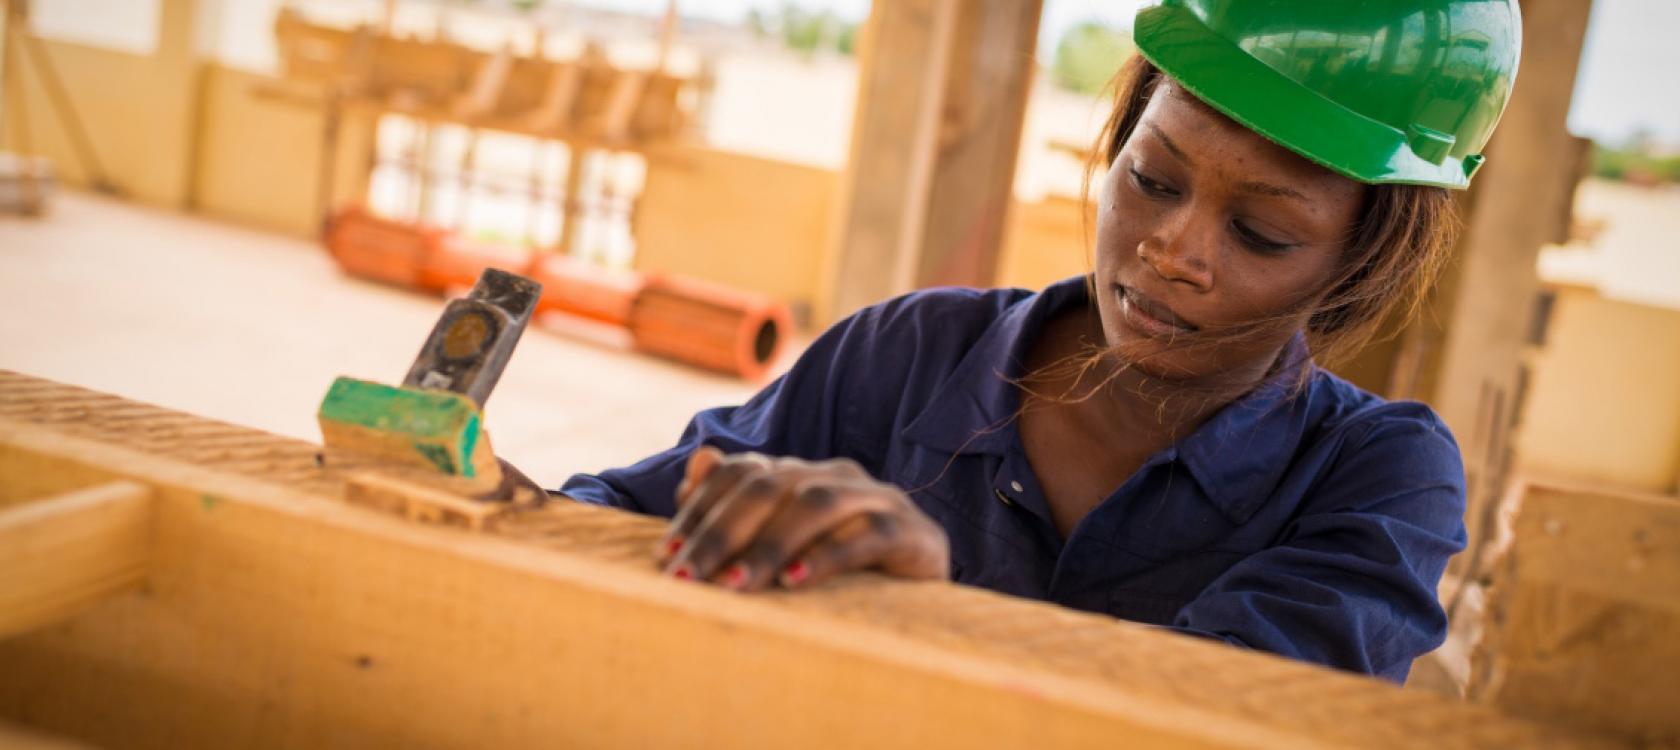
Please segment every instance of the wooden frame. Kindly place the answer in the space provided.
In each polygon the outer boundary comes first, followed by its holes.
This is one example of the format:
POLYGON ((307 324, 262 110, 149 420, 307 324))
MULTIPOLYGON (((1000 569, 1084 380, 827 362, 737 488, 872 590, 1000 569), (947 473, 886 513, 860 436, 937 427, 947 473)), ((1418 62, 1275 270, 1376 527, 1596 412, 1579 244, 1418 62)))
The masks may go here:
POLYGON ((95 743, 139 747, 583 746, 690 747, 1110 747, 1487 747, 1614 746, 1606 741, 1386 684, 1096 616, 958 586, 852 576, 810 592, 744 595, 658 576, 650 557, 661 521, 567 502, 497 521, 494 534, 422 525, 343 502, 346 472, 316 463, 317 446, 0 371, 0 508, 54 492, 126 479, 152 489, 148 583, 77 617, 0 643, 0 716, 95 743))
POLYGON ((1589 730, 1617 733, 1644 747, 1680 746, 1680 601, 1680 503, 1672 496, 1638 494, 1554 481, 1522 481, 1512 495, 1518 498, 1509 543, 1495 572, 1484 636, 1476 655, 1470 688, 1471 696, 1522 716, 1545 717, 1589 730))

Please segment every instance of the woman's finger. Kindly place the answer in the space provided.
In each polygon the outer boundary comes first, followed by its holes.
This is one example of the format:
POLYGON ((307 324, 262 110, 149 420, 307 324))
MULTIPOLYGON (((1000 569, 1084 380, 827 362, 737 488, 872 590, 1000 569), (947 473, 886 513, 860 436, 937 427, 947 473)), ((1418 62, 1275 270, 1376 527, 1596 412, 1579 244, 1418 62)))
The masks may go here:
POLYGON ((684 475, 675 492, 675 505, 680 508, 687 502, 689 494, 699 482, 707 477, 724 460, 724 453, 714 446, 702 445, 690 454, 686 462, 684 475))
POLYGON ((678 552, 718 499, 728 492, 737 484, 752 475, 767 472, 771 466, 770 459, 760 454, 749 453, 723 457, 687 494, 687 500, 680 506, 656 552, 662 562, 667 561, 678 552))
POLYGON ((778 582, 789 588, 815 584, 842 573, 873 568, 896 577, 915 579, 947 579, 949 575, 949 545, 942 529, 919 515, 876 511, 849 519, 832 533, 814 543, 779 573, 778 582))
POLYGON ((731 574, 741 582, 735 587, 750 590, 764 587, 774 582, 778 574, 816 540, 830 534, 852 517, 873 512, 892 512, 897 506, 893 499, 881 491, 880 486, 868 481, 840 482, 824 478, 804 481, 796 485, 734 562, 740 567, 740 572, 731 574))
POLYGON ((798 476, 784 469, 756 473, 738 482, 714 502, 699 523, 686 533, 686 541, 667 565, 666 572, 677 577, 712 581, 739 588, 745 582, 742 570, 724 566, 757 536, 798 480, 798 476))
POLYGON ((899 541, 900 523, 893 514, 875 511, 849 517, 828 534, 816 540, 778 574, 777 581, 785 587, 792 588, 818 584, 838 574, 875 567, 899 541))

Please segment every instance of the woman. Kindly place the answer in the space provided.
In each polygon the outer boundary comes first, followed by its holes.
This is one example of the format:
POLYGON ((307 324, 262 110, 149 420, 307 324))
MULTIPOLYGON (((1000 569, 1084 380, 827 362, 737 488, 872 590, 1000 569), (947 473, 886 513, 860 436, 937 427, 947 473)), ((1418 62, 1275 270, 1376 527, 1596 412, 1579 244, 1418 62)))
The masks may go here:
POLYGON ((1448 558, 1463 546, 1464 477, 1457 447, 1443 423, 1423 404, 1386 402, 1329 374, 1314 363, 1356 350, 1389 316, 1414 307, 1450 244, 1451 188, 1464 188, 1510 91, 1519 41, 1515 4, 1434 0, 1351 3, 1168 0, 1138 13, 1134 34, 1140 53, 1120 72, 1116 107, 1102 135, 1094 272, 1042 290, 925 290, 866 309, 825 332, 786 374, 743 406, 700 412, 675 447, 632 466, 569 479, 561 492, 575 499, 675 518, 658 554, 669 574, 746 590, 807 586, 841 572, 869 568, 904 577, 955 580, 1403 682, 1412 659, 1440 644, 1447 624, 1434 592, 1448 558))

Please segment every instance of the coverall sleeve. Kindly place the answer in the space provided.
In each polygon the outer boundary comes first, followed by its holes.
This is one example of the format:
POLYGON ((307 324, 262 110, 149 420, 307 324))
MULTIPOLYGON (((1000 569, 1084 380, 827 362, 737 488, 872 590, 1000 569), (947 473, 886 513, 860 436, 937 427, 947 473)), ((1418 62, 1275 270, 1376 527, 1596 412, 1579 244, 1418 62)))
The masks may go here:
POLYGON ((1445 426, 1431 413, 1427 418, 1389 418, 1372 425, 1335 466, 1307 506, 1285 530, 1277 544, 1237 563, 1179 611, 1172 626, 1176 629, 1290 657, 1403 682, 1414 659, 1442 644, 1448 624, 1435 590, 1450 557, 1465 547, 1465 482, 1461 456, 1445 426))

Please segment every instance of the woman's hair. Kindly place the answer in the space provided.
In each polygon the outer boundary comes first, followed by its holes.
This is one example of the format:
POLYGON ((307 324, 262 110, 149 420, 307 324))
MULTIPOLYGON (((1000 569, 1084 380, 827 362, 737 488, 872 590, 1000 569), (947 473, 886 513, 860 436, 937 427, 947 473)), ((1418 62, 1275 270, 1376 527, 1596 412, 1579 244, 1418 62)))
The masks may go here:
MULTIPOLYGON (((1408 320, 1417 313, 1447 257, 1458 228, 1452 198, 1446 189, 1428 186, 1385 184, 1367 186, 1360 215, 1350 234, 1341 264, 1326 286, 1308 297, 1306 305, 1273 319, 1251 322, 1204 335, 1184 344, 1188 347, 1215 346, 1268 330, 1293 328, 1301 313, 1306 313, 1307 356, 1324 365, 1345 363, 1389 324, 1408 320)), ((1106 173, 1135 129, 1152 95, 1167 76, 1139 54, 1127 61, 1111 83, 1116 103, 1102 130, 1085 171, 1084 186, 1087 197, 1094 177, 1106 173)), ((1311 369, 1302 368, 1302 387, 1311 369)))

